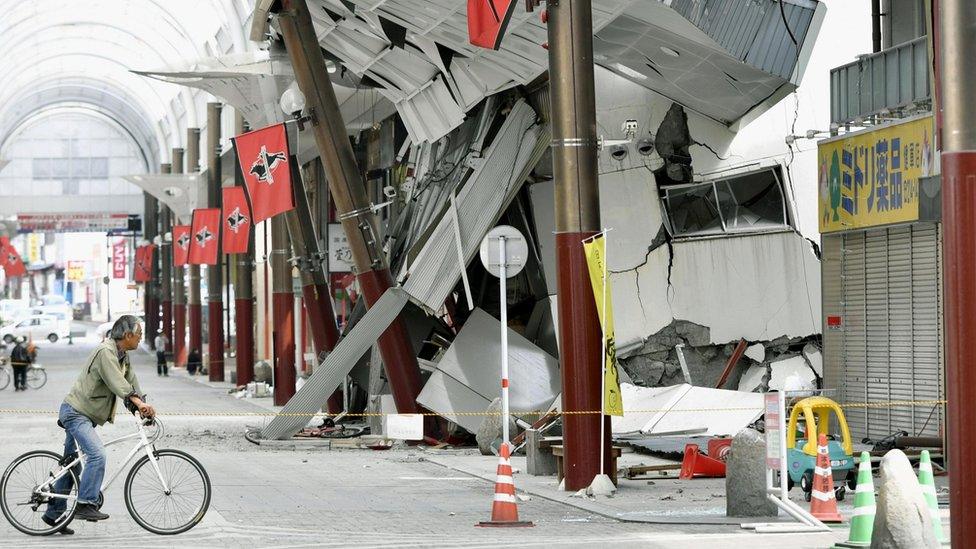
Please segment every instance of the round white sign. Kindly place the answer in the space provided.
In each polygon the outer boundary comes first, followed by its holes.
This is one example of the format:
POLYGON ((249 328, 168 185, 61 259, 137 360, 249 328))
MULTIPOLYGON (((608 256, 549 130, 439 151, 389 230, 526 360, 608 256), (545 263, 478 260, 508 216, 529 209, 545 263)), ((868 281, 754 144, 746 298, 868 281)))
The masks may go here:
POLYGON ((516 228, 506 225, 495 226, 486 236, 481 243, 480 252, 480 257, 484 266, 493 276, 500 277, 502 270, 500 248, 504 241, 505 253, 506 278, 511 278, 517 275, 524 267, 528 258, 528 243, 524 236, 516 228))

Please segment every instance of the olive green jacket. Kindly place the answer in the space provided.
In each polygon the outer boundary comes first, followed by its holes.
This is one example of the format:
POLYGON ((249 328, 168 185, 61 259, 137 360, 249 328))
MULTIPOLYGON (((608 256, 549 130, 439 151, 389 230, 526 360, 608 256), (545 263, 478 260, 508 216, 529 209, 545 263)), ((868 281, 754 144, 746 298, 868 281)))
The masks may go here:
POLYGON ((73 408, 90 419, 98 426, 108 422, 113 422, 115 413, 116 397, 126 399, 134 395, 142 395, 138 382, 130 365, 128 353, 119 362, 117 343, 111 339, 106 339, 93 352, 65 400, 73 408))

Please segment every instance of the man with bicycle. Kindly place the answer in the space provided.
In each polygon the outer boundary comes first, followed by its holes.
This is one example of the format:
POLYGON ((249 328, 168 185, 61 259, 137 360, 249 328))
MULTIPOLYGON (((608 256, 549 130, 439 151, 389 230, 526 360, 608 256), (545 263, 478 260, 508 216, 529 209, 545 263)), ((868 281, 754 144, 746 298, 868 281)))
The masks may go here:
MULTIPOLYGON (((137 317, 125 314, 115 322, 107 338, 90 355, 84 368, 60 408, 58 424, 66 430, 64 454, 65 463, 69 462, 79 446, 86 456, 84 471, 80 476, 76 518, 92 522, 108 519, 109 515, 100 512, 98 500, 105 470, 105 453, 103 444, 95 431, 95 427, 114 420, 116 397, 121 398, 126 408, 133 412, 138 411, 142 417, 151 418, 156 414, 154 408, 144 402, 140 387, 129 361, 128 352, 138 347, 142 337, 142 328, 137 317)), ((66 507, 65 499, 56 498, 51 501, 42 520, 51 527, 66 507)), ((67 494, 72 489, 70 476, 65 475, 54 484, 55 492, 67 494)), ((72 535, 72 530, 66 527, 59 532, 72 535)))

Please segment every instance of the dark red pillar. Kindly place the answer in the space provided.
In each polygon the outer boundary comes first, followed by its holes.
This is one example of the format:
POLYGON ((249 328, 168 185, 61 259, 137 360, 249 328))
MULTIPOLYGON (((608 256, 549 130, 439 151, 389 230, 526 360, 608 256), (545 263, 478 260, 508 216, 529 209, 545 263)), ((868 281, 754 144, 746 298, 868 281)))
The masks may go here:
POLYGON ((590 0, 547 3, 548 23, 553 169, 556 183, 555 198, 558 310, 563 412, 578 412, 564 415, 564 456, 565 490, 575 491, 588 486, 600 471, 600 452, 609 453, 609 427, 601 440, 601 420, 610 423, 601 414, 601 332, 581 240, 600 231, 596 118, 592 39, 592 16, 590 0))
POLYGON ((274 387, 274 405, 284 406, 295 393, 296 374, 295 367, 294 301, 294 294, 290 292, 273 293, 274 336, 274 370, 275 374, 274 387))

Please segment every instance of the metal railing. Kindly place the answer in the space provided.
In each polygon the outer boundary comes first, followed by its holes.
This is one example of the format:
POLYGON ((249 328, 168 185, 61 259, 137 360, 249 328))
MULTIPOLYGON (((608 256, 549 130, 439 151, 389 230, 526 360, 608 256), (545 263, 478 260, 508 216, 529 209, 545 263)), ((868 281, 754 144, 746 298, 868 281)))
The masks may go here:
POLYGON ((931 102, 930 67, 926 36, 924 36, 877 53, 863 56, 857 61, 832 69, 830 75, 831 123, 845 124, 898 109, 931 102))

